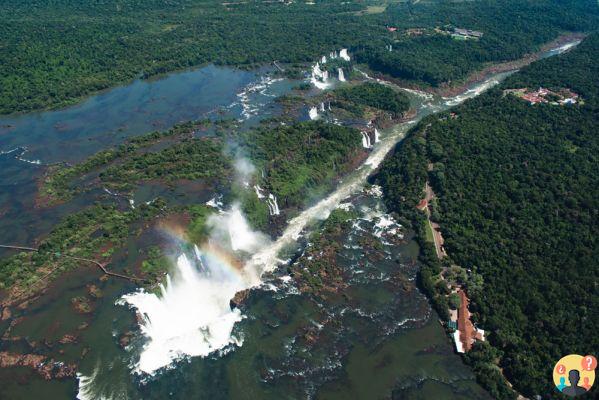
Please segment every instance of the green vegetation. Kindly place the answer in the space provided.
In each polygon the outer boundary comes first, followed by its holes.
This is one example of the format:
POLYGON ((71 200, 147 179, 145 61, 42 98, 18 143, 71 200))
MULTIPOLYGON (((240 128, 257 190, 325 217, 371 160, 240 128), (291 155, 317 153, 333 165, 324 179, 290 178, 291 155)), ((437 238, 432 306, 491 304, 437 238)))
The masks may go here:
MULTIPOLYGON (((166 165, 160 165, 167 157, 170 161, 174 156, 179 157, 195 150, 211 150, 214 156, 216 144, 194 140, 190 137, 196 129, 205 128, 208 121, 199 121, 180 124, 166 131, 160 132, 153 132, 132 138, 123 144, 111 149, 101 151, 90 157, 81 163, 71 166, 62 165, 51 168, 45 176, 39 191, 39 197, 48 203, 67 200, 83 190, 83 186, 79 182, 85 175, 114 163, 120 162, 119 167, 110 168, 101 176, 102 182, 128 187, 133 183, 140 180, 156 178, 166 171, 166 165), (175 154, 169 153, 165 150, 155 153, 148 151, 149 147, 167 139, 173 140, 183 138, 188 138, 185 145, 180 146, 185 153, 175 154), (145 157, 140 153, 145 150, 145 157)), ((183 165, 178 166, 175 172, 180 176, 209 176, 209 171, 205 170, 205 166, 198 165, 200 155, 196 155, 183 165), (195 166, 197 170, 191 170, 195 166)), ((206 165, 222 169, 218 156, 212 163, 217 165, 206 165)))
POLYGON ((207 218, 215 211, 211 208, 204 205, 194 205, 185 207, 185 211, 191 218, 186 230, 189 242, 198 244, 205 241, 209 233, 206 224, 207 218))
POLYGON ((366 63, 373 70, 398 78, 417 81, 427 85, 438 86, 444 83, 463 79, 473 71, 481 69, 487 64, 517 59, 547 43, 564 31, 589 31, 599 28, 599 6, 593 0, 544 1, 482 0, 473 2, 450 2, 428 3, 416 6, 409 3, 390 4, 385 15, 387 24, 399 28, 391 41, 392 52, 379 42, 364 47, 355 53, 357 62, 366 63), (430 29, 447 25, 480 31, 484 34, 480 40, 459 41, 439 30, 430 29), (427 28, 417 35, 405 35, 404 31, 410 28, 427 28))
POLYGON ((597 220, 599 177, 596 170, 599 139, 596 133, 599 128, 599 65, 595 62, 599 49, 599 35, 594 34, 569 53, 534 63, 508 79, 498 88, 467 102, 448 113, 425 118, 382 166, 379 181, 384 186, 386 202, 391 209, 411 219, 423 246, 420 285, 443 316, 446 299, 437 282, 443 265, 455 279, 462 280, 472 300, 470 308, 478 324, 487 331, 490 344, 479 344, 464 359, 472 365, 479 380, 495 398, 506 399, 515 397, 502 378, 499 368, 518 391, 527 396, 554 396, 551 366, 566 353, 588 354, 599 346, 596 333, 599 321, 593 313, 599 305, 596 287, 599 250, 597 220), (439 263, 419 228, 425 216, 414 208, 423 195, 422 190, 428 177, 438 197, 439 219, 449 257, 439 263), (586 100, 584 105, 556 107, 548 104, 533 106, 512 96, 503 96, 502 89, 527 87, 571 88, 586 100), (426 171, 428 160, 434 164, 433 172, 426 171), (462 269, 453 264, 472 270, 465 278, 462 269))
POLYGON ((398 92, 386 86, 376 83, 367 82, 356 86, 346 87, 338 89, 333 92, 336 98, 350 102, 358 108, 360 116, 364 114, 364 106, 370 107, 389 112, 395 117, 400 116, 410 108, 409 98, 403 93, 398 92))
POLYGON ((359 132, 354 129, 316 121, 295 124, 291 126, 280 126, 273 128, 261 128, 242 133, 240 138, 241 144, 258 169, 264 171, 263 188, 276 195, 281 208, 303 205, 309 200, 307 195, 310 190, 322 190, 323 186, 328 187, 336 177, 348 171, 350 164, 361 152, 361 141, 359 132))
POLYGON ((126 190, 130 189, 133 183, 151 180, 161 180, 167 182, 185 179, 187 180, 224 178, 228 175, 230 162, 223 153, 222 141, 214 138, 187 138, 181 142, 155 152, 136 153, 128 155, 122 162, 118 162, 105 169, 99 176, 103 184, 111 189, 126 190))
MULTIPOLYGON (((83 264, 84 262, 71 258, 76 257, 104 261, 109 260, 112 253, 111 248, 122 246, 123 241, 133 233, 131 226, 134 222, 151 218, 161 212, 165 204, 162 200, 158 199, 148 206, 144 204, 135 210, 121 212, 113 206, 101 205, 92 206, 69 216, 61 223, 54 228, 48 236, 41 241, 37 252, 20 252, 10 257, 0 259, 0 288, 16 290, 15 294, 28 292, 44 286, 49 281, 61 273, 83 264)), ((89 268, 96 268, 93 264, 89 268)))
POLYGON ((335 209, 323 223, 320 229, 311 234, 310 239, 310 245, 299 259, 292 264, 291 272, 296 278, 300 280, 300 286, 301 290, 315 294, 319 294, 321 291, 332 290, 336 287, 343 284, 340 278, 342 273, 341 268, 337 265, 336 254, 341 250, 340 240, 341 236, 347 234, 351 229, 352 224, 351 220, 357 218, 357 214, 354 210, 348 211, 341 209, 335 209))
MULTIPOLYGON (((231 3, 212 0, 137 1, 123 0, 116 3, 107 2, 34 0, 26 2, 8 1, 0 4, 0 37, 4 38, 0 51, 0 114, 67 105, 90 93, 125 82, 207 63, 252 67, 277 60, 282 63, 306 63, 343 46, 355 51, 358 61, 366 63, 373 69, 399 77, 436 85, 446 81, 459 79, 486 63, 515 59, 556 37, 562 31, 590 30, 597 26, 597 3, 593 0, 551 0, 531 1, 509 0, 484 0, 473 2, 404 2, 391 4, 385 8, 337 0, 313 4, 252 1, 231 3), (460 42, 441 34, 407 37, 402 30, 409 28, 433 28, 449 24, 484 31, 482 40, 460 42), (384 26, 397 26, 398 32, 388 32, 384 26), (386 51, 387 44, 394 44, 393 52, 386 51)), ((299 69, 296 64, 288 73, 299 77, 299 69)))
POLYGON ((255 1, 231 3, 211 0, 178 0, 167 2, 158 0, 106 2, 37 0, 32 2, 4 1, 0 6, 0 37, 4 38, 0 51, 0 114, 68 104, 86 94, 124 82, 206 63, 227 64, 251 67, 277 60, 281 62, 307 62, 344 44, 365 40, 371 35, 372 25, 352 14, 363 7, 357 4, 346 4, 339 1, 320 3, 316 7, 299 2, 289 4, 255 1))
POLYGON ((159 280, 164 274, 168 269, 169 264, 169 260, 164 256, 162 251, 159 246, 151 246, 145 250, 146 254, 146 259, 142 261, 141 267, 141 271, 147 276, 150 281, 155 282, 159 280))

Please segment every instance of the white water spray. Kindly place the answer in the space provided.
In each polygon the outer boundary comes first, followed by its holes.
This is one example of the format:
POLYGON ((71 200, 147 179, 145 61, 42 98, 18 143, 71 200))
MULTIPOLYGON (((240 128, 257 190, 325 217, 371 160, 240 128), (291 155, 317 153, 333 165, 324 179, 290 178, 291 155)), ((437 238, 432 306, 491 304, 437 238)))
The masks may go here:
POLYGON ((376 127, 374 130, 374 143, 376 143, 380 142, 380 134, 376 127))
POLYGON ((280 215, 280 212, 276 196, 272 195, 274 194, 269 194, 268 199, 269 214, 272 216, 280 215))
POLYGON ((361 132, 362 138, 362 146, 367 149, 368 149, 372 147, 369 135, 365 132, 361 132))
POLYGON ((342 68, 338 68, 338 80, 341 82, 345 82, 346 80, 344 74, 344 72, 342 68))
POLYGON ((309 111, 309 118, 312 120, 316 120, 318 117, 318 109, 315 107, 311 107, 309 111))
POLYGON ((339 57, 346 61, 350 61, 351 58, 350 57, 348 54, 348 50, 346 49, 341 49, 339 53, 339 57))

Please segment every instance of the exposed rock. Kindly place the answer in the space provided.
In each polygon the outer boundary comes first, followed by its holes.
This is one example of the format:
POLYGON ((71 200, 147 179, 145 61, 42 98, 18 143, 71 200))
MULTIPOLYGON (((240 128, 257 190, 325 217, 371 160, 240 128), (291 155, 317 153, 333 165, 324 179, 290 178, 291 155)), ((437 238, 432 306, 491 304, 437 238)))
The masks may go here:
POLYGON ((12 314, 10 308, 8 307, 4 307, 2 311, 2 315, 1 320, 3 321, 8 319, 11 318, 12 314))
POLYGON ((95 298, 101 298, 103 295, 102 291, 95 285, 91 284, 87 286, 87 287, 89 295, 95 298))
POLYGON ((72 299, 71 298, 71 303, 73 307, 77 313, 89 313, 93 310, 89 302, 85 297, 81 296, 80 296, 72 299))
POLYGON ((231 309, 238 308, 242 305, 249 295, 250 291, 249 289, 245 289, 236 293, 234 297, 230 301, 230 305, 231 309))
POLYGON ((132 331, 127 331, 120 336, 119 340, 119 344, 123 349, 127 347, 129 345, 134 334, 132 331))
POLYGON ((65 334, 59 341, 59 343, 64 344, 76 343, 77 341, 77 336, 70 334, 65 334))
POLYGON ((46 356, 34 354, 22 354, 6 352, 0 352, 0 367, 5 368, 18 366, 31 368, 35 370, 46 380, 57 379, 61 379, 75 376, 77 367, 75 364, 66 364, 62 362, 57 362, 53 360, 47 361, 46 356))

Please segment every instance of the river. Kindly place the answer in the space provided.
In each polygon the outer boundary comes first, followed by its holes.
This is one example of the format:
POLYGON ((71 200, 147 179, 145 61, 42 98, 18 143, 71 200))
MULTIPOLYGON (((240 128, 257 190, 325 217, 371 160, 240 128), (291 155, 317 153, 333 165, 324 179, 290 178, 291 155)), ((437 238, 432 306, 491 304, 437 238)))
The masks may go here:
MULTIPOLYGON (((80 380, 45 381, 31 371, 20 368, 0 369, 0 397, 16 399, 45 398, 115 399, 186 398, 208 399, 383 398, 392 392, 399 398, 437 398, 460 399, 488 397, 452 349, 450 343, 424 296, 415 288, 417 246, 411 238, 412 233, 393 223, 385 223, 389 218, 378 195, 362 191, 367 178, 413 125, 424 116, 449 108, 500 82, 508 73, 503 73, 471 86, 466 92, 453 98, 442 98, 412 91, 407 92, 418 112, 415 119, 382 132, 368 159, 326 197, 290 220, 281 236, 248 253, 241 286, 255 288, 226 333, 232 339, 216 345, 214 349, 198 355, 183 349, 181 354, 170 354, 166 368, 139 370, 139 360, 155 336, 140 334, 139 326, 123 297, 137 293, 133 285, 115 280, 100 281, 96 270, 83 269, 67 274, 47 294, 0 325, 2 332, 15 317, 24 317, 11 331, 13 341, 1 343, 3 350, 24 351, 32 342, 45 343, 44 354, 68 361, 78 361, 81 375, 80 380), (343 241, 339 261, 348 277, 348 297, 319 299, 301 292, 286 274, 288 261, 280 261, 295 254, 307 245, 308 233, 333 210, 341 205, 358 211, 351 233, 343 241), (71 298, 88 295, 92 284, 103 293, 94 300, 94 313, 82 315, 71 312, 71 298), (375 262, 361 259, 367 252, 362 239, 379 238, 382 244, 375 262), (319 331, 318 347, 300 338, 311 325, 319 331), (77 331, 77 343, 67 346, 58 343, 65 333, 77 331), (401 273, 404 290, 400 290, 389 277, 401 273), (402 242, 394 244, 383 239, 392 230, 402 242)), ((0 119, 0 149, 0 187, 1 241, 26 244, 45 232, 64 215, 91 201, 87 197, 47 210, 36 210, 33 205, 36 182, 45 163, 76 162, 97 150, 122 142, 123 138, 190 119, 230 116, 251 122, 278 112, 273 97, 288 92, 295 82, 264 79, 266 71, 245 72, 210 66, 149 82, 138 82, 100 94, 75 107, 0 119)), ((125 268, 145 242, 132 242, 114 256, 115 268, 125 268)), ((205 306, 201 296, 188 302, 174 301, 166 313, 193 313, 205 306)), ((208 329, 202 337, 213 336, 208 329)))

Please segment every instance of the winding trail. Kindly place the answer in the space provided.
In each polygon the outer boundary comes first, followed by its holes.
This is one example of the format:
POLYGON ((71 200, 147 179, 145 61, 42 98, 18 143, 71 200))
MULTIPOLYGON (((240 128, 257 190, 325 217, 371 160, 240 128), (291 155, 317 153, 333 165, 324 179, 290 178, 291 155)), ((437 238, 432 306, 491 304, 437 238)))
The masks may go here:
MULTIPOLYGON (((106 267, 109 263, 103 264, 96 260, 79 257, 67 255, 68 254, 62 254, 59 256, 73 259, 79 261, 91 263, 95 265, 102 270, 104 274, 115 277, 132 281, 144 281, 144 279, 136 277, 121 274, 109 271, 106 267)), ((4 245, 0 244, 0 248, 5 248, 10 249, 39 252, 39 248, 35 248, 23 246, 9 245, 4 245)))

